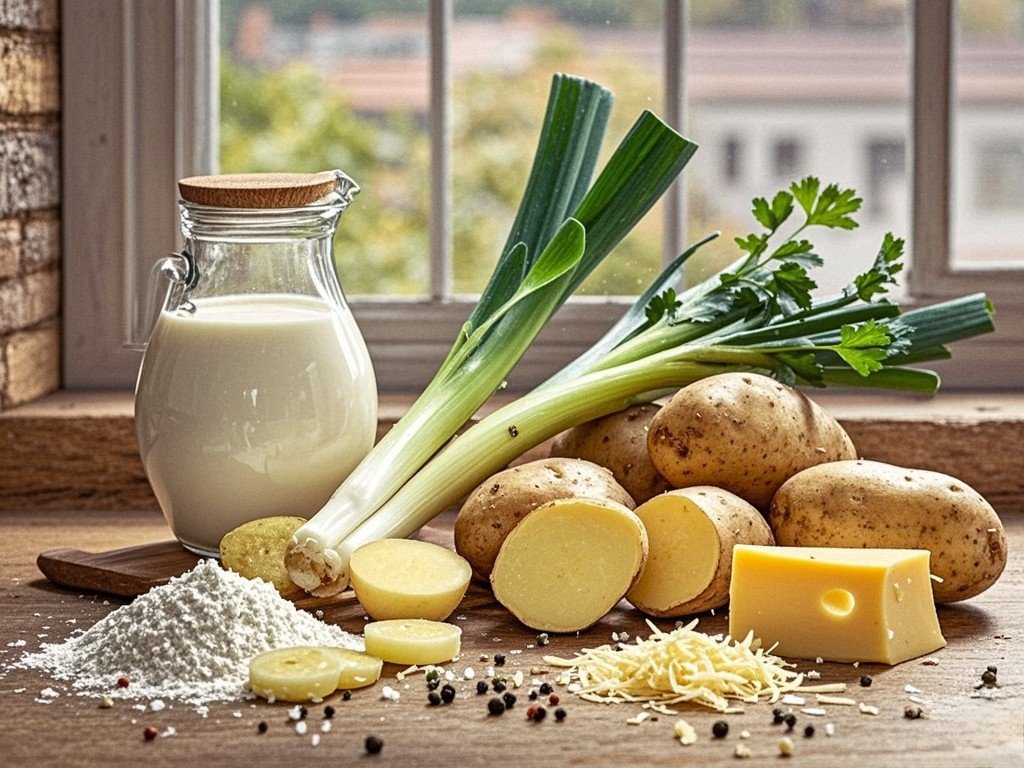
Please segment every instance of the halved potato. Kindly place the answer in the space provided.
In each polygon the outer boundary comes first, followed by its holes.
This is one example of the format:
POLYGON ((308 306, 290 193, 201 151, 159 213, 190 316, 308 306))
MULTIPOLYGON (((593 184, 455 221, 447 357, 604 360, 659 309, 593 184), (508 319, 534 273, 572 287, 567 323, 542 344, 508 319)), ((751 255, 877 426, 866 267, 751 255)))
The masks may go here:
POLYGON ((621 600, 642 570, 647 557, 647 537, 640 519, 625 506, 609 500, 587 499, 560 499, 538 508, 520 522, 505 539, 498 554, 490 578, 495 598, 525 625, 537 630, 569 632, 585 629, 599 620, 621 600))
POLYGON ((641 505, 635 512, 643 523, 649 539, 649 555, 643 573, 625 597, 637 608, 653 616, 675 617, 720 607, 728 602, 733 548, 736 544, 773 545, 774 541, 770 528, 758 510, 739 497, 722 489, 706 485, 666 492, 641 505))
POLYGON ((224 567, 250 579, 258 578, 273 584, 282 595, 298 592, 298 588, 291 579, 285 566, 285 553, 293 533, 307 521, 303 517, 275 516, 253 520, 243 524, 228 532, 222 539, 219 546, 221 562, 224 567))

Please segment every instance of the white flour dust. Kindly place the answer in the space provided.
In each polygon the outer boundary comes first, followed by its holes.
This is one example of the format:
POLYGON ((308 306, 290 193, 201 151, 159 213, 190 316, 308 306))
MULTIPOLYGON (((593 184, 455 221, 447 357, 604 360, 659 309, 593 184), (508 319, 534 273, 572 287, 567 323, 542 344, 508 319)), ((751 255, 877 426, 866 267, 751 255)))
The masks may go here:
POLYGON ((174 699, 201 708, 208 702, 240 699, 247 695, 248 661, 254 655, 275 648, 301 645, 334 646, 363 650, 361 638, 324 623, 282 598, 271 584, 258 580, 249 580, 220 567, 215 560, 203 560, 190 571, 118 608, 85 632, 58 644, 44 644, 39 653, 25 654, 13 667, 41 669, 57 679, 67 681, 82 694, 118 698, 174 699), (123 676, 130 680, 128 687, 118 687, 117 680, 123 676))

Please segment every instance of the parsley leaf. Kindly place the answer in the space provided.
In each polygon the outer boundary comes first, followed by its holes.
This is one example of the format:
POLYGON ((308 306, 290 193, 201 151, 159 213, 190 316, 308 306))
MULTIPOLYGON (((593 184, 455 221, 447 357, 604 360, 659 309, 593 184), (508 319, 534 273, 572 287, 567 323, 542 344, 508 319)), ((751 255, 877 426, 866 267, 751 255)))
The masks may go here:
POLYGON ((888 355, 887 348, 890 342, 889 325, 882 323, 877 323, 872 319, 858 326, 844 325, 840 330, 840 344, 830 348, 863 377, 873 372, 881 370, 882 362, 888 355))
POLYGON ((883 286, 896 283, 895 275, 902 271, 903 267, 902 259, 904 252, 905 241, 901 238, 897 238, 890 232, 885 234, 882 245, 871 268, 866 272, 854 278, 853 287, 861 300, 869 301, 877 294, 885 294, 887 289, 883 286))
POLYGON ((681 306, 681 304, 674 289, 669 288, 661 294, 653 296, 645 310, 646 317, 649 325, 652 325, 663 318, 673 319, 677 309, 681 306))
MULTIPOLYGON (((777 298, 781 300, 789 299, 785 303, 794 305, 802 310, 811 307, 811 298, 810 291, 817 287, 817 283, 809 277, 805 268, 796 262, 789 261, 783 264, 771 274, 777 298)), ((793 310, 793 306, 781 306, 788 315, 793 310)))

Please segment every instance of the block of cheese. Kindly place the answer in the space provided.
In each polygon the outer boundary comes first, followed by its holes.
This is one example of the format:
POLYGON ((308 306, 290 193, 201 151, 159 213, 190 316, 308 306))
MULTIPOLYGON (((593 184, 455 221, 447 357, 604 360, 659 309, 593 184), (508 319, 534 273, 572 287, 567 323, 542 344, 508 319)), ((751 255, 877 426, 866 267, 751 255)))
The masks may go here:
POLYGON ((846 662, 878 662, 895 664, 926 654, 946 645, 939 626, 932 593, 929 569, 930 552, 923 550, 823 548, 738 545, 734 548, 730 595, 730 634, 741 641, 751 630, 766 649, 777 644, 774 653, 783 657, 814 658, 846 662))

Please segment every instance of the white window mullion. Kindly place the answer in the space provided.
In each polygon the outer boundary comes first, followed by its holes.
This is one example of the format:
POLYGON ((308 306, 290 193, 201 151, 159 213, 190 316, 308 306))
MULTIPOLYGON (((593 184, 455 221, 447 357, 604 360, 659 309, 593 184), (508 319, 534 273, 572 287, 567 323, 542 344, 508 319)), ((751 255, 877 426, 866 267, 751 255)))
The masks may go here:
POLYGON ((430 268, 430 296, 433 301, 444 301, 451 295, 452 281, 452 250, 451 227, 452 194, 451 171, 451 84, 450 61, 451 30, 453 14, 453 0, 431 0, 429 8, 430 98, 429 130, 430 138, 430 199, 429 214, 430 268))
MULTIPOLYGON (((665 100, 665 121, 679 132, 685 130, 685 86, 684 63, 688 22, 688 0, 665 0, 664 13, 663 47, 665 100)), ((686 239, 686 211, 684 193, 684 173, 669 188, 664 199, 664 213, 663 256, 666 263, 673 259, 683 250, 686 239)))

